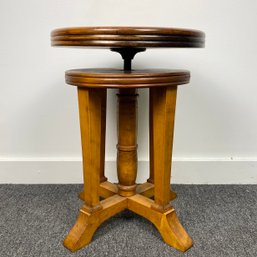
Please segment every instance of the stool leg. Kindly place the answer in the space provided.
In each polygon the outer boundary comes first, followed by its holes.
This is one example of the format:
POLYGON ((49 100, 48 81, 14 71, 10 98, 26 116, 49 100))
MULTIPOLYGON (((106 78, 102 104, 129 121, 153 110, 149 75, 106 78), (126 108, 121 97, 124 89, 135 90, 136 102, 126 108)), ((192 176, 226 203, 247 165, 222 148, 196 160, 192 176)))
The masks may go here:
POLYGON ((146 181, 153 184, 154 182, 154 170, 153 168, 154 166, 153 161, 154 163, 153 152, 153 130, 150 128, 153 128, 153 95, 151 90, 149 88, 149 150, 150 168, 150 175, 148 180, 146 181))
POLYGON ((150 130, 152 130, 152 155, 153 167, 152 165, 154 180, 154 201, 151 205, 152 209, 163 214, 162 221, 157 227, 166 243, 180 250, 184 251, 192 246, 192 241, 191 239, 183 228, 178 219, 174 210, 170 204, 170 197, 171 199, 170 190, 171 165, 173 138, 176 99, 177 87, 165 87, 161 88, 154 88, 150 89, 151 100, 151 109, 152 107, 151 117, 152 121, 150 130))
POLYGON ((167 88, 156 88, 150 89, 150 92, 152 100, 151 104, 152 106, 151 118, 152 122, 150 130, 152 134, 152 146, 151 144, 152 152, 152 167, 154 178, 154 197, 155 203, 154 207, 159 209, 164 210, 170 207, 170 188, 171 166, 172 147, 173 139, 174 121, 175 113, 176 97, 177 87, 169 87, 167 88))
POLYGON ((77 250, 90 242, 95 231, 102 222, 111 216, 124 209, 126 205, 123 198, 117 198, 117 196, 110 197, 100 203, 99 195, 100 181, 100 176, 102 176, 103 162, 103 149, 104 145, 103 141, 104 137, 102 133, 105 127, 105 115, 105 109, 106 89, 87 89, 78 87, 78 96, 80 120, 83 163, 84 187, 84 196, 85 204, 80 210, 76 223, 70 231, 64 241, 64 246, 73 251, 77 250))
POLYGON ((137 95, 135 89, 120 89, 118 95, 118 128, 117 161, 117 170, 119 183, 118 186, 118 191, 119 195, 127 197, 135 194, 136 190, 136 184, 135 184, 137 172, 137 108, 137 95))
POLYGON ((103 92, 102 95, 101 112, 101 149, 100 166, 100 181, 102 182, 107 181, 107 178, 105 176, 105 147, 106 129, 106 100, 107 95, 106 92, 103 92))
POLYGON ((106 96, 106 89, 86 89, 78 87, 78 93, 79 111, 80 117, 81 139, 82 145, 83 165, 84 187, 84 198, 86 206, 90 208, 100 208, 99 189, 100 180, 101 172, 101 168, 103 168, 103 158, 102 154, 103 152, 104 142, 102 142, 104 138, 102 134, 103 126, 105 130, 105 121, 103 125, 103 121, 106 119, 102 117, 105 102, 104 99, 106 96))
MULTIPOLYGON (((147 181, 149 183, 154 184, 154 162, 153 143, 153 104, 153 94, 154 94, 152 90, 149 90, 149 152, 150 172, 149 177, 147 181)), ((177 194, 173 191, 171 191, 170 194, 170 200, 174 200, 176 198, 177 194)), ((148 196, 152 197, 154 194, 149 193, 148 196)))
MULTIPOLYGON (((98 108, 101 108, 101 141, 100 165, 100 182, 104 182, 108 180, 107 179, 104 172, 105 170, 105 145, 106 127, 106 99, 107 95, 105 91, 105 89, 101 89, 102 92, 100 92, 101 99, 102 100, 98 102, 102 105, 98 108)), ((84 201, 85 199, 84 191, 83 191, 79 193, 79 198, 84 201)), ((83 110, 80 111, 81 115, 82 115, 83 110)), ((85 125, 86 124, 81 124, 81 127, 85 125)))

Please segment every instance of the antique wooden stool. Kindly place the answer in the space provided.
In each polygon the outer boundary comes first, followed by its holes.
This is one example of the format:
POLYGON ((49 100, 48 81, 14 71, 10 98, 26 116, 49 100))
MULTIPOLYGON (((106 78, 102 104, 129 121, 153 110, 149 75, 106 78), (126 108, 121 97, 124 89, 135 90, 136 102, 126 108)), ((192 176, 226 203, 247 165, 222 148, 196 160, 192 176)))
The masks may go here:
POLYGON ((80 118, 83 159, 84 191, 79 195, 84 202, 75 225, 64 240, 64 244, 70 251, 75 251, 90 243, 94 233, 100 224, 112 216, 126 209, 130 210, 146 218, 154 224, 167 244, 181 251, 185 251, 192 246, 192 241, 180 223, 170 201, 176 197, 175 193, 170 191, 171 162, 177 86, 189 82, 190 76, 189 71, 177 70, 131 70, 131 61, 136 53, 144 51, 147 47, 204 47, 204 33, 193 30, 166 28, 122 27, 82 27, 80 28, 67 28, 54 30, 51 35, 53 46, 106 47, 121 54, 124 61, 124 69, 78 69, 66 71, 66 82, 71 85, 77 86, 80 118), (137 163, 137 88, 150 88, 149 130, 150 138, 150 175, 148 181, 143 184, 136 184, 137 163), (117 161, 118 184, 110 183, 104 175, 105 147, 106 111, 106 93, 109 88, 119 89, 118 98, 118 128, 117 161))

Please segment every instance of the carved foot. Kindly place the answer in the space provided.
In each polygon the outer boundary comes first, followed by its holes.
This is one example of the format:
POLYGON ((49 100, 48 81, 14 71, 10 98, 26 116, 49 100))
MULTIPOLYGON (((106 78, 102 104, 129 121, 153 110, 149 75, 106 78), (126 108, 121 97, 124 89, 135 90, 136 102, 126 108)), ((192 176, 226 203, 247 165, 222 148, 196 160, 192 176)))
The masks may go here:
POLYGON ((158 225, 159 226, 156 226, 160 233, 164 241, 169 245, 183 252, 184 252, 194 245, 192 240, 184 229, 179 220, 174 209, 172 209, 162 214, 161 221, 158 225))
POLYGON ((115 195, 104 200, 101 203, 102 209, 91 212, 89 212, 87 207, 83 206, 80 210, 79 215, 75 224, 66 237, 64 241, 64 246, 73 252, 80 249, 90 243, 95 232, 98 227, 106 220, 112 216, 124 210, 127 206, 127 199, 119 196, 115 195))
POLYGON ((94 222, 95 216, 94 214, 91 214, 87 212, 82 208, 77 219, 76 223, 64 240, 64 246, 73 252, 77 250, 90 243, 94 234, 96 230, 99 225, 97 221, 94 222))
POLYGON ((163 213, 152 208, 154 201, 141 195, 137 194, 137 195, 133 196, 128 199, 128 209, 144 217, 153 223, 156 227, 160 233, 164 240, 168 245, 173 247, 178 250, 184 252, 190 248, 193 244, 192 240, 184 229, 179 220, 173 208, 171 208, 164 212, 163 213))

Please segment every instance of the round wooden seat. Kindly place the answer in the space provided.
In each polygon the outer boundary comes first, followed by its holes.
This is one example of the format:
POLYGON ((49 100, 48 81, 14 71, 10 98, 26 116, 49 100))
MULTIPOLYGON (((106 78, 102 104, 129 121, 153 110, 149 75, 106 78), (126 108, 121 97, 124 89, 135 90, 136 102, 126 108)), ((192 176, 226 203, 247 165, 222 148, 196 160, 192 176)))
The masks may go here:
POLYGON ((103 47, 107 48, 124 47, 141 47, 145 48, 166 47, 204 47, 205 34, 202 32, 197 30, 173 28, 143 27, 75 27, 71 28, 62 28, 54 30, 51 34, 51 38, 52 46, 69 46, 92 47, 103 47))
POLYGON ((96 88, 147 88, 154 87, 175 86, 188 83, 190 79, 190 75, 189 71, 183 70, 171 70, 159 69, 137 70, 127 71, 116 69, 75 69, 66 71, 66 83, 72 85, 81 87, 96 88))

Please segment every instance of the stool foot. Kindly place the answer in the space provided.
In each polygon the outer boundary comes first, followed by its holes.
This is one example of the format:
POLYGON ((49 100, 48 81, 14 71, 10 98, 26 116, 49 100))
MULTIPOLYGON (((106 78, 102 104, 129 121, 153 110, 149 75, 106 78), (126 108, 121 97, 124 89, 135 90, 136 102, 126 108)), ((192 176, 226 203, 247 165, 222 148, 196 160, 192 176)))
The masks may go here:
POLYGON ((106 220, 125 209, 127 206, 127 199, 122 197, 118 195, 115 195, 105 200, 101 201, 102 208, 93 212, 89 212, 87 207, 83 206, 80 210, 79 215, 75 224, 66 237, 64 241, 64 246, 70 250, 70 251, 74 252, 89 244, 90 243, 95 232, 98 227, 106 220))
POLYGON ((162 216, 161 221, 157 228, 161 235, 164 241, 169 245, 183 252, 187 251, 193 245, 193 241, 192 240, 182 226, 178 218, 174 209, 172 209, 162 214, 162 216))
POLYGON ((178 250, 184 252, 190 248, 193 244, 192 240, 184 229, 179 220, 174 209, 172 207, 163 213, 156 210, 151 207, 155 201, 138 194, 129 198, 128 199, 128 209, 144 217, 153 223, 160 233, 163 239, 169 246, 173 247, 178 250))

